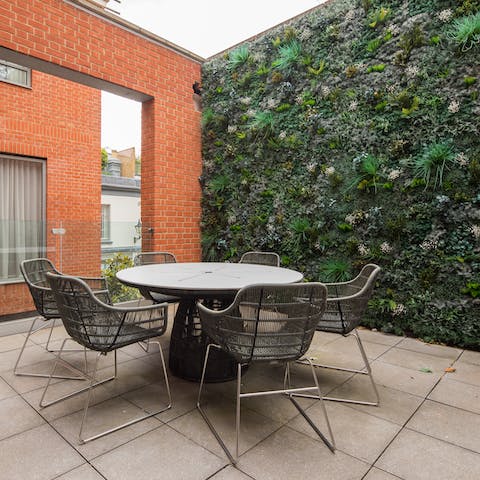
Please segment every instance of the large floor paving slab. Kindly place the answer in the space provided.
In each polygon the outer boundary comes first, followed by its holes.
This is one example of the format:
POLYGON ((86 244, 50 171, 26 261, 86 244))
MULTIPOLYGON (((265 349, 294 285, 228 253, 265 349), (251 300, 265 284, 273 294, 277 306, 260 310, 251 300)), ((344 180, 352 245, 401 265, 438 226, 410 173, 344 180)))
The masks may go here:
MULTIPOLYGON (((240 455, 237 466, 232 466, 196 408, 198 384, 170 376, 173 406, 166 412, 85 445, 79 445, 78 434, 85 397, 81 395, 51 407, 40 409, 38 404, 47 380, 42 378, 15 376, 12 369, 25 337, 23 333, 0 338, 0 479, 87 480, 157 479, 162 480, 256 480, 309 478, 317 480, 471 480, 480 476, 480 353, 425 343, 418 340, 362 329, 360 335, 364 342, 380 395, 379 407, 330 402, 325 402, 337 445, 336 454, 331 453, 285 396, 253 397, 242 402, 240 455)), ((119 354, 119 378, 98 388, 93 397, 87 428, 95 430, 121 422, 165 402, 166 396, 157 345, 152 345, 147 353, 139 345, 131 345, 119 354)), ((235 443, 235 381, 206 385, 204 397, 205 408, 232 451, 235 443)), ((348 366, 361 366, 361 358, 352 339, 329 334, 316 334, 308 355, 322 362, 348 366)), ((346 398, 372 399, 372 389, 367 376, 319 368, 316 372, 323 393, 346 398)), ((277 363, 251 366, 242 378, 244 391, 282 387, 282 366, 277 363)), ((27 345, 24 365, 35 369, 50 369, 55 357, 44 349, 47 335, 45 330, 27 345)), ((323 433, 328 433, 318 399, 298 399, 323 433)), ((309 367, 297 364, 291 367, 291 379, 295 386, 310 384, 312 379, 309 367)), ((70 392, 85 382, 55 379, 49 393, 56 395, 70 392)), ((102 359, 99 375, 105 376, 112 374, 112 358, 102 359)), ((55 327, 52 346, 59 344, 65 332, 61 327, 55 327)), ((83 352, 70 353, 71 362, 80 367, 83 363, 83 352)), ((169 338, 167 334, 160 342, 167 355, 169 338)))

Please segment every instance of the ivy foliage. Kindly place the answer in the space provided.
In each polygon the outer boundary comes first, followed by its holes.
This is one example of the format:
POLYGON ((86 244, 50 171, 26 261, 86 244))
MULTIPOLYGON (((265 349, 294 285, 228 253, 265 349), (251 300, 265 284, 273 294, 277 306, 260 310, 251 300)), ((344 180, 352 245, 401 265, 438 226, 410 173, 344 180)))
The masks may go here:
POLYGON ((480 2, 473 0, 335 0, 267 32, 226 54, 212 58, 203 65, 203 206, 202 227, 204 259, 236 261, 246 250, 268 250, 280 253, 283 265, 301 270, 307 280, 325 281, 352 278, 366 262, 378 262, 383 271, 364 324, 387 331, 480 350, 480 153, 479 130, 480 101, 478 21, 480 2))

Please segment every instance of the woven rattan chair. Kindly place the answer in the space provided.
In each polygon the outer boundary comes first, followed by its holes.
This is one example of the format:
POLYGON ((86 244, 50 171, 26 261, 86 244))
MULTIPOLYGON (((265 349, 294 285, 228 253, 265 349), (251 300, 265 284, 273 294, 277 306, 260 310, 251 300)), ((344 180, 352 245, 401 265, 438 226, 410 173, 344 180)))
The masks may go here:
POLYGON ((331 397, 323 397, 327 400, 349 403, 378 406, 380 401, 378 391, 372 374, 372 370, 356 327, 360 324, 362 317, 368 306, 368 302, 372 295, 376 279, 381 269, 376 264, 367 264, 353 280, 340 283, 327 283, 328 295, 325 313, 316 327, 317 331, 335 333, 345 336, 354 335, 364 363, 364 369, 360 370, 333 366, 313 362, 314 366, 365 375, 369 376, 375 399, 371 401, 331 397))
POLYGON ((280 265, 280 258, 278 254, 273 252, 267 252, 251 251, 243 254, 239 262, 240 263, 256 264, 272 266, 279 267, 280 265))
POLYGON ((291 388, 289 364, 303 356, 309 347, 316 328, 324 312, 327 292, 326 287, 318 282, 284 285, 253 285, 241 289, 230 306, 223 310, 212 311, 199 303, 198 307, 203 330, 211 341, 207 348, 197 402, 197 407, 231 462, 235 463, 239 453, 240 400, 248 397, 277 394, 286 394, 310 425, 331 450, 335 449, 333 437, 317 379, 315 369, 311 367, 313 380, 312 385, 301 388, 291 388), (221 349, 231 355, 237 361, 236 428, 236 457, 234 458, 211 423, 201 406, 201 398, 210 351, 213 348, 221 349), (278 361, 285 362, 284 388, 280 390, 241 393, 242 368, 254 362, 269 362, 278 361), (324 436, 291 394, 304 391, 314 391, 322 406, 331 441, 324 436))
POLYGON ((88 386, 54 400, 46 401, 45 398, 58 364, 63 364, 67 369, 72 367, 61 358, 67 338, 63 343, 40 401, 40 406, 44 408, 83 392, 87 392, 82 420, 79 432, 79 441, 83 444, 160 413, 171 407, 171 396, 163 353, 159 341, 158 343, 168 398, 167 406, 86 438, 82 435, 86 421, 93 388, 117 377, 117 364, 116 351, 120 348, 161 335, 166 331, 168 304, 158 304, 132 308, 113 306, 99 300, 85 282, 78 278, 69 276, 48 273, 47 277, 54 294, 63 323, 71 338, 86 348, 97 352, 96 360, 91 374, 86 375, 90 381, 88 386), (113 351, 114 353, 114 376, 100 380, 96 379, 99 357, 113 351))
MULTIPOLYGON (((24 376, 49 377, 49 374, 44 373, 20 371, 19 366, 26 346, 31 336, 37 332, 49 326, 51 327, 45 348, 48 352, 58 351, 49 348, 51 338, 56 319, 60 317, 54 297, 47 280, 46 275, 48 272, 62 275, 55 268, 50 260, 45 258, 36 258, 21 262, 20 269, 31 294, 35 306, 39 315, 34 318, 15 364, 14 369, 15 375, 24 376), (36 322, 40 322, 39 326, 35 328, 36 322)), ((90 287, 104 302, 111 303, 105 279, 101 278, 93 278, 84 277, 83 280, 88 283, 90 287)), ((76 377, 59 375, 54 378, 60 378, 71 379, 78 378, 83 379, 83 377, 76 377)))
MULTIPOLYGON (((167 252, 142 252, 135 256, 134 261, 135 266, 155 264, 176 263, 176 258, 174 254, 167 252)), ((151 300, 155 303, 177 303, 180 299, 177 297, 170 295, 153 292, 151 292, 146 289, 142 289, 141 294, 147 299, 151 300)))

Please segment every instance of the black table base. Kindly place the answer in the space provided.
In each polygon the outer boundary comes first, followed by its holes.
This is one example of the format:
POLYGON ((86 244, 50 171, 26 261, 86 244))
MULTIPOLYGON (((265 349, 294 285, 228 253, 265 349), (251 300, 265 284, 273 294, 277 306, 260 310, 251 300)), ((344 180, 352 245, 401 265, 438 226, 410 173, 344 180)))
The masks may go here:
MULTIPOLYGON (((171 335, 169 357, 169 368, 174 375, 187 380, 200 382, 207 346, 210 342, 207 336, 203 334, 196 304, 199 298, 182 298, 177 309, 171 335)), ((205 378, 206 382, 210 383, 227 381, 236 378, 237 370, 237 364, 231 356, 220 350, 213 348, 211 350, 205 378)), ((221 309, 231 304, 232 298, 228 298, 211 300, 207 299, 203 301, 208 307, 221 309)))

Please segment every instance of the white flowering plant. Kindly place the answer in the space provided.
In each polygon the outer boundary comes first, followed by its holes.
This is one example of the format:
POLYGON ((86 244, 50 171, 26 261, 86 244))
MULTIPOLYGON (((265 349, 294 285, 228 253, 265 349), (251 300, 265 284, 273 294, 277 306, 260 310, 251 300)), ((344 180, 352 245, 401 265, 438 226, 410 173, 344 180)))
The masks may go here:
POLYGON ((480 349, 478 317, 478 297, 461 291, 479 280, 480 144, 478 140, 479 91, 478 45, 473 34, 458 30, 458 25, 469 25, 480 9, 476 2, 420 1, 373 1, 368 10, 352 0, 333 0, 247 41, 248 49, 230 51, 207 60, 202 64, 202 147, 203 151, 202 216, 203 258, 220 261, 238 255, 253 246, 281 254, 283 265, 300 270, 307 280, 323 280, 325 270, 351 278, 368 262, 377 263, 383 268, 363 323, 383 330, 480 349), (460 32, 467 43, 456 42, 460 32))

